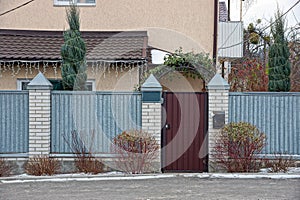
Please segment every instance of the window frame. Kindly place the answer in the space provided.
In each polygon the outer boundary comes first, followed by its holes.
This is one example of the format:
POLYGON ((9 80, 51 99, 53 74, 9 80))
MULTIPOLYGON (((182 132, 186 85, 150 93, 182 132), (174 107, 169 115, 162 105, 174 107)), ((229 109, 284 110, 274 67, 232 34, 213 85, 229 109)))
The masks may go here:
MULTIPOLYGON (((70 6, 70 1, 75 2, 75 5, 80 6, 96 6, 96 0, 93 1, 95 2, 89 2, 91 3, 86 2, 82 3, 76 1, 80 1, 78 0, 53 0, 53 5, 56 6, 70 6)), ((89 0, 85 0, 87 1, 89 0)))
MULTIPOLYGON (((17 79, 17 90, 24 90, 22 89, 23 83, 28 83, 33 79, 17 79)), ((96 91, 95 86, 95 80, 93 79, 89 79, 85 82, 90 85, 91 85, 92 89, 93 90, 87 90, 90 91, 96 91)), ((55 80, 63 80, 61 79, 52 79, 55 80)))

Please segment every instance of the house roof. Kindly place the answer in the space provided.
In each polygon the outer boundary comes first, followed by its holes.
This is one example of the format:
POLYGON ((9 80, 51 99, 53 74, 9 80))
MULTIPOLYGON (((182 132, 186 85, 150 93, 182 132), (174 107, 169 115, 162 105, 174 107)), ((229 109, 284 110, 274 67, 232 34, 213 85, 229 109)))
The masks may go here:
MULTIPOLYGON (((8 30, 0 29, 0 60, 60 60, 61 58, 60 51, 63 44, 63 31, 46 31, 24 30, 8 30)), ((106 32, 85 32, 81 32, 87 48, 86 59, 88 60, 137 60, 146 58, 147 40, 147 32, 145 31, 106 32)))
POLYGON ((219 2, 219 20, 220 22, 224 22, 228 21, 228 11, 226 5, 227 4, 223 1, 224 2, 219 2))

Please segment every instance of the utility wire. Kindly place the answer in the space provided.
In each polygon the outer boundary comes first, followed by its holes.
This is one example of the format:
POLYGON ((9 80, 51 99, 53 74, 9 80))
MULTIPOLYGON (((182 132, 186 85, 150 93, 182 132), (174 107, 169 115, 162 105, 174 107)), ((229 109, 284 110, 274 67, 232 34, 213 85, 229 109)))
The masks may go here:
POLYGON ((35 0, 31 0, 29 1, 14 8, 4 12, 0 14, 0 16, 2 16, 13 11, 18 9, 34 1, 35 0))
POLYGON ((293 10, 292 13, 294 17, 296 22, 299 24, 299 21, 296 16, 293 10))
MULTIPOLYGON (((300 3, 300 0, 297 1, 297 2, 284 13, 275 20, 274 22, 270 23, 271 24, 261 30, 262 32, 266 30, 272 26, 273 24, 277 22, 277 20, 278 20, 284 16, 293 9, 296 5, 300 3)), ((218 48, 221 49, 226 49, 234 47, 241 44, 245 43, 247 41, 243 41, 226 47, 218 48)))

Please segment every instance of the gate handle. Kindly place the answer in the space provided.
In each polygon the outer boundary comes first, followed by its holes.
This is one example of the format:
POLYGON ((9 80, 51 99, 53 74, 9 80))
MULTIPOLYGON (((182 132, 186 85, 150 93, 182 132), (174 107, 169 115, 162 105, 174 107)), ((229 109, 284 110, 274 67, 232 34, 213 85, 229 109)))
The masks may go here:
POLYGON ((170 129, 170 125, 168 124, 166 124, 165 127, 166 129, 170 129))

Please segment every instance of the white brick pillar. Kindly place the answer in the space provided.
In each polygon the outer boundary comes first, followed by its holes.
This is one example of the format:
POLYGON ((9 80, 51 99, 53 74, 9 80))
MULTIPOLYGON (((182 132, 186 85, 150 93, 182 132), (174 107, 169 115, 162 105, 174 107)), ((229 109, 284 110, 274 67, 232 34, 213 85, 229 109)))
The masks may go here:
POLYGON ((213 78, 208 84, 207 86, 209 98, 209 114, 208 141, 209 148, 208 149, 209 159, 208 168, 209 172, 212 172, 217 170, 214 161, 214 153, 213 148, 214 148, 217 137, 217 135, 222 127, 227 123, 228 123, 228 119, 229 91, 230 86, 229 85, 220 75, 221 74, 216 74, 213 78))
POLYGON ((27 88, 29 91, 29 157, 32 157, 36 155, 50 155, 50 140, 51 106, 51 93, 52 85, 44 76, 41 72, 28 84, 27 88))
MULTIPOLYGON (((161 125, 162 118, 161 114, 162 92, 162 87, 155 77, 151 74, 149 77, 142 86, 141 88, 142 94, 142 129, 150 134, 155 137, 156 140, 159 145, 161 147, 161 125)), ((160 172, 161 172, 161 148, 160 147, 159 149, 159 151, 155 160, 152 166, 153 167, 153 171, 160 172)))

